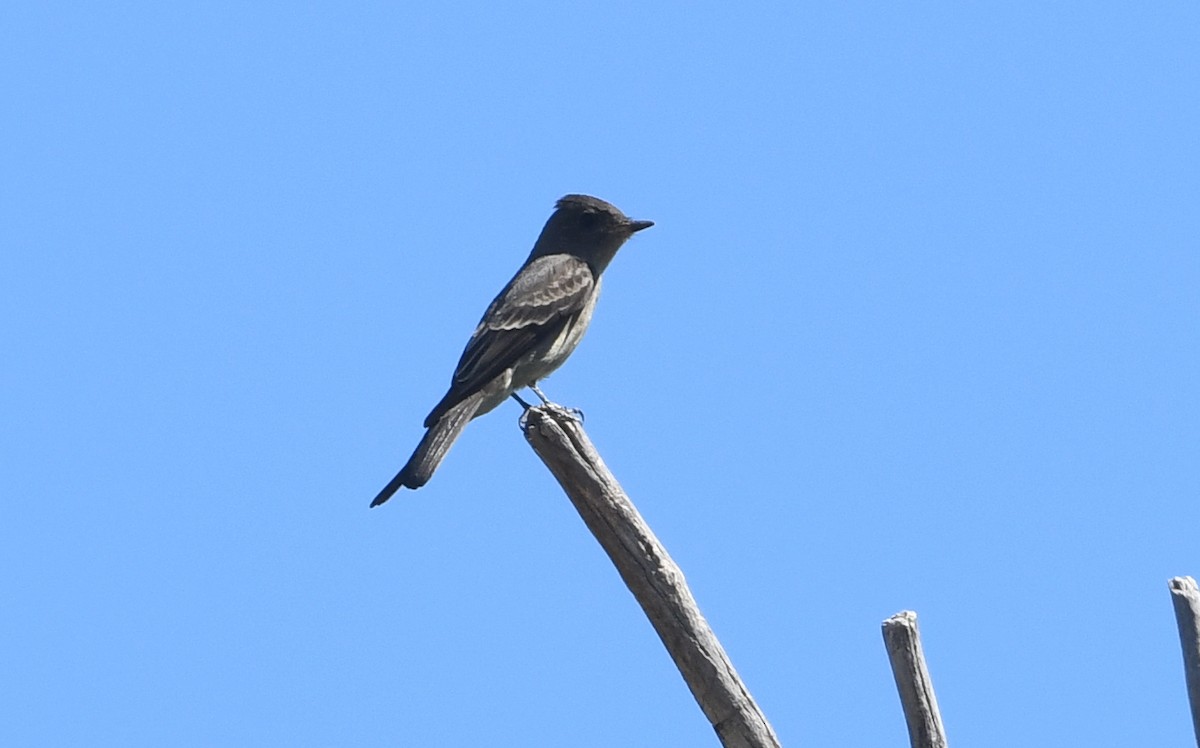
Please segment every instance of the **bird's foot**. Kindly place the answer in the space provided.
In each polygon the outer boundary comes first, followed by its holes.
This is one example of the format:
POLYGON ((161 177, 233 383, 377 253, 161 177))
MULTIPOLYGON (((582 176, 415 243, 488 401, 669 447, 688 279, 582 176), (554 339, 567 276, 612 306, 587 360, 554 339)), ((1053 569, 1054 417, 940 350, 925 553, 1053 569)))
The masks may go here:
POLYGON ((548 403, 544 408, 550 410, 559 415, 564 416, 582 425, 584 421, 584 414, 582 410, 578 408, 564 406, 554 403, 548 403))
MULTIPOLYGON (((546 410, 566 417, 582 425, 585 418, 583 411, 577 408, 570 408, 562 406, 552 402, 546 402, 546 404, 541 406, 536 406, 537 409, 546 410)), ((517 398, 524 408, 519 418, 519 428, 523 431, 527 429, 530 412, 536 408, 517 398)))
POLYGON ((536 383, 532 383, 529 387, 541 401, 543 406, 557 409, 563 412, 581 425, 584 421, 584 415, 581 409, 564 407, 553 402, 543 393, 536 383))
POLYGON ((522 412, 519 418, 519 428, 523 431, 526 429, 529 413, 532 406, 518 395, 514 392, 510 396, 522 406, 522 412))

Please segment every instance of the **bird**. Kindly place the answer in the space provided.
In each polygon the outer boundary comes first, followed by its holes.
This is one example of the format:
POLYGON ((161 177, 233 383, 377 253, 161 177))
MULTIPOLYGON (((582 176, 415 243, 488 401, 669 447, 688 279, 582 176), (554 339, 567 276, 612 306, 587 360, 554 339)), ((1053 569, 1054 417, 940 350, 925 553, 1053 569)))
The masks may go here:
POLYGON ((426 484, 469 421, 496 408, 510 396, 528 408, 516 392, 529 386, 544 404, 549 402, 536 384, 560 366, 577 347, 590 322, 600 289, 601 276, 618 251, 632 235, 653 225, 653 221, 631 219, 611 203, 592 196, 571 193, 559 199, 525 262, 489 305, 465 347, 444 397, 435 405, 423 423, 427 430, 408 462, 371 502, 371 508, 383 504, 404 486, 414 490, 426 484))

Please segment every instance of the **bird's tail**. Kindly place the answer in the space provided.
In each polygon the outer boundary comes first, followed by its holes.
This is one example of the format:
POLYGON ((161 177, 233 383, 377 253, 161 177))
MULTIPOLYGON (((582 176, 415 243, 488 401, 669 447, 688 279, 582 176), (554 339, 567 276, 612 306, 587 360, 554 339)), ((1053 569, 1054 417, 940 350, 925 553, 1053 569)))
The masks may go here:
POLYGON ((414 489, 421 487, 428 481, 454 442, 477 411, 482 398, 481 394, 477 393, 450 409, 428 428, 423 438, 406 464, 372 501, 370 506, 375 507, 387 501, 402 487, 414 489))

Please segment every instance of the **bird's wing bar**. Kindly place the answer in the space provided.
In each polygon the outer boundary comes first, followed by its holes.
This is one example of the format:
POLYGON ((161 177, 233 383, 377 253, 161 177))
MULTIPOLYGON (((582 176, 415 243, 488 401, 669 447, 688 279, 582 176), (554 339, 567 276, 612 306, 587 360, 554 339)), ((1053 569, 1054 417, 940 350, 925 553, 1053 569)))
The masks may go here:
POLYGON ((557 337, 568 320, 584 308, 595 286, 594 276, 585 262, 571 255, 557 254, 537 258, 515 276, 489 307, 467 345, 456 369, 449 392, 426 418, 426 428, 433 424, 448 410, 486 385, 525 355, 547 340, 557 337))

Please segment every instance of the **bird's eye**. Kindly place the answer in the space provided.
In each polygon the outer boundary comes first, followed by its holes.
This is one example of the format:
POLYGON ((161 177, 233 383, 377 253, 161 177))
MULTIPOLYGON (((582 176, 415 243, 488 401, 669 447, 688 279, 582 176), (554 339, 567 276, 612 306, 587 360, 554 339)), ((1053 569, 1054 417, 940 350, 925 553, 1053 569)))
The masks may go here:
POLYGON ((585 230, 590 230, 596 228, 599 222, 599 218, 598 214, 592 211, 586 211, 580 215, 579 222, 580 227, 585 230))

